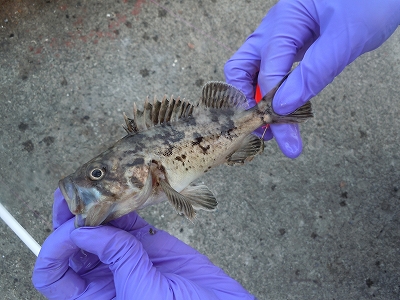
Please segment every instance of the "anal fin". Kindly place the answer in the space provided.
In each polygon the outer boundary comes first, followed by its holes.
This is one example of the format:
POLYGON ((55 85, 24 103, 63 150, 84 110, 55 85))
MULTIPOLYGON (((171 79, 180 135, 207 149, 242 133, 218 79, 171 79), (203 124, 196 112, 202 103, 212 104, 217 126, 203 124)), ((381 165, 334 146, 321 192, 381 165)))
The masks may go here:
POLYGON ((246 162, 251 161, 254 157, 255 156, 260 153, 263 152, 264 148, 264 140, 254 135, 250 134, 243 140, 242 147, 241 147, 236 151, 232 153, 226 158, 227 160, 226 162, 228 165, 243 164, 246 162))
POLYGON ((164 180, 160 180, 160 185, 165 193, 167 197, 170 202, 179 213, 183 213, 189 220, 193 220, 196 214, 195 209, 213 210, 217 207, 217 202, 214 196, 210 190, 206 186, 202 185, 196 186, 190 186, 185 189, 180 193, 175 190, 164 180))

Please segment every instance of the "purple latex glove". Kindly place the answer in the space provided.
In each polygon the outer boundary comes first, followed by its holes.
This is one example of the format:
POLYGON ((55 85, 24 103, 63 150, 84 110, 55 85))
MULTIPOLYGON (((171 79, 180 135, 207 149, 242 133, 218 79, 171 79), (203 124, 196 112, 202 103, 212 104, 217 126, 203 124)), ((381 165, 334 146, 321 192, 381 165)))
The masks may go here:
MULTIPOLYGON (((226 81, 242 90, 249 100, 249 105, 253 106, 256 82, 260 85, 262 96, 272 89, 291 68, 294 62, 301 61, 299 65, 277 91, 273 103, 274 110, 279 114, 290 114, 323 89, 349 64, 359 56, 380 46, 393 33, 400 23, 400 1, 396 0, 379 1, 375 0, 336 0, 332 1, 314 0, 281 0, 274 6, 270 10, 259 26, 225 65, 225 71, 226 81)), ((298 124, 274 124, 269 127, 280 148, 285 155, 291 158, 297 157, 302 152, 302 144, 298 124)), ((270 132, 267 137, 272 137, 270 132)))
POLYGON ((75 230, 73 217, 59 189, 55 193, 55 200, 53 208, 53 225, 56 229, 45 241, 40 252, 34 268, 32 281, 35 287, 45 296, 50 299, 190 299, 255 299, 238 283, 225 274, 222 270, 211 263, 208 258, 169 234, 150 225, 133 212, 109 223, 108 225, 95 227, 82 227, 75 230))

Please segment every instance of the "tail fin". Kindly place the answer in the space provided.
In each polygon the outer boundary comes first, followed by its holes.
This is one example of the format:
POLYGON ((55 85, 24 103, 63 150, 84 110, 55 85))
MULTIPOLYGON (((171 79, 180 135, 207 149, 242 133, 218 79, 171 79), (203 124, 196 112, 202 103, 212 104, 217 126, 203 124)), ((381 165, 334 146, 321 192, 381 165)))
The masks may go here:
POLYGON ((272 109, 271 114, 272 122, 270 123, 300 123, 304 122, 313 116, 311 103, 309 102, 308 102, 293 112, 287 115, 282 115, 276 114, 272 109))
POLYGON ((287 78, 291 72, 287 73, 279 83, 269 92, 263 97, 258 105, 260 110, 263 110, 267 114, 271 116, 271 123, 300 123, 305 121, 313 116, 311 103, 309 101, 302 106, 293 112, 287 115, 280 115, 274 112, 272 105, 272 101, 277 91, 282 84, 287 78))

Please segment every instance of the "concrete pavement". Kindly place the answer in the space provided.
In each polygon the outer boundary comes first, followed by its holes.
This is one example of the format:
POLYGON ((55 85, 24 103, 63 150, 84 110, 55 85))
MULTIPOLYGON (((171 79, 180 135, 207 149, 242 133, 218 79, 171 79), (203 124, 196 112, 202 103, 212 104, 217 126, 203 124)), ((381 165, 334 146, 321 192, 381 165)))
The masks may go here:
MULTIPOLYGON (((168 231, 203 253, 260 299, 400 299, 400 159, 399 154, 400 34, 398 30, 381 48, 363 56, 351 65, 313 101, 315 118, 302 126, 304 152, 296 161, 285 158, 278 149, 274 141, 268 142, 264 153, 244 167, 223 167, 213 170, 201 179, 218 196, 219 208, 215 213, 200 212, 194 225, 177 215, 168 203, 145 209, 140 213, 148 222, 168 231)), ((130 113, 134 101, 140 102, 147 96, 170 94, 196 100, 203 84, 210 80, 224 80, 223 67, 225 62, 257 26, 274 1, 213 0, 209 1, 57 1, 1 0, 0 8, 0 201, 40 244, 51 233, 52 194, 60 178, 70 173, 124 135, 122 112, 130 113)), ((0 220, 0 293, 3 299, 37 299, 41 297, 31 284, 31 272, 36 258, 0 220)))

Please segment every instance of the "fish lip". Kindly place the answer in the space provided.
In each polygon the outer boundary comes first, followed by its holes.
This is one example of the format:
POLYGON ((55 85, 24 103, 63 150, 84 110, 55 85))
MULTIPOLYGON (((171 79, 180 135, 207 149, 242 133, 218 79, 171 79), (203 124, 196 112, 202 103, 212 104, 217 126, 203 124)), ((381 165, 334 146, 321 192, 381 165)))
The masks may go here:
POLYGON ((83 187, 76 184, 74 182, 70 176, 67 176, 59 181, 59 187, 67 203, 71 213, 75 215, 75 226, 76 228, 90 225, 90 222, 87 218, 89 211, 97 205, 100 201, 101 193, 97 191, 94 187, 83 187))
POLYGON ((66 201, 70 211, 76 216, 74 222, 75 228, 77 228, 85 226, 86 220, 86 214, 82 213, 83 206, 81 205, 82 201, 79 196, 78 188, 71 179, 70 177, 65 177, 59 181, 59 187, 66 201))
POLYGON ((74 183, 73 182, 69 177, 65 177, 59 181, 59 187, 67 203, 70 210, 73 214, 76 214, 76 209, 78 206, 78 193, 74 183))

